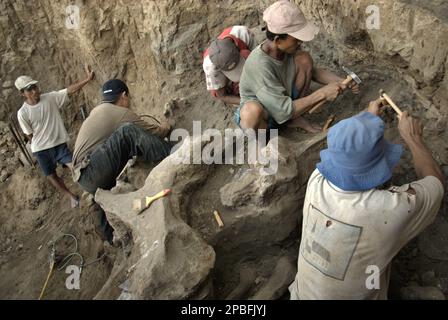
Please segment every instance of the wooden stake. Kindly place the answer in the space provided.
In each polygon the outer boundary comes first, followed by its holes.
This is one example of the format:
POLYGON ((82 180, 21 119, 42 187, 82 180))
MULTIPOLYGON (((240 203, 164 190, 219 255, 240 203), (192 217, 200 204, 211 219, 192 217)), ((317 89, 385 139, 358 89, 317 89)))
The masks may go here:
POLYGON ((217 222, 220 228, 223 228, 224 226, 224 224, 222 220, 218 211, 214 211, 214 215, 217 222))
POLYGON ((335 115, 331 115, 328 119, 326 123, 323 128, 323 132, 327 133, 330 127, 334 121, 335 119, 335 115))

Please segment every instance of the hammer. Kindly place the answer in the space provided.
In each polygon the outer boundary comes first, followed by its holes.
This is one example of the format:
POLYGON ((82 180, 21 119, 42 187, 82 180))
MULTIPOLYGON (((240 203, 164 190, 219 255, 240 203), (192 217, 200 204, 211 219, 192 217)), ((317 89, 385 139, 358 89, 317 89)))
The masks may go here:
POLYGON ((138 200, 134 201, 133 208, 134 212, 135 210, 138 216, 139 215, 143 213, 146 209, 149 209, 154 202, 165 197, 169 195, 172 191, 171 189, 166 189, 151 197, 146 197, 142 205, 142 201, 138 200))
POLYGON ((403 113, 402 112, 400 109, 392 100, 385 92, 382 88, 379 93, 380 93, 380 97, 386 100, 388 104, 392 107, 399 116, 402 116, 403 113))
MULTIPOLYGON (((347 68, 348 67, 343 66, 342 68, 343 70, 347 75, 347 79, 342 82, 342 84, 344 84, 346 86, 352 82, 353 81, 358 84, 358 85, 362 83, 362 81, 354 72, 347 68)), ((324 101, 320 103, 308 112, 311 114, 315 113, 323 104, 327 102, 328 101, 324 101)))

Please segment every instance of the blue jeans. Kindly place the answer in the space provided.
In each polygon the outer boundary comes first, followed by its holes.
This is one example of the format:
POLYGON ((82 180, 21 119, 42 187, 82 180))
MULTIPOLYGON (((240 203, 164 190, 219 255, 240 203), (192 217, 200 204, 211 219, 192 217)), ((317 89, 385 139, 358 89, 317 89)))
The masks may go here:
POLYGON ((78 182, 84 190, 94 195, 99 187, 104 190, 109 190, 116 186, 116 179, 131 158, 135 156, 140 157, 149 162, 158 162, 169 156, 172 147, 170 143, 165 141, 159 137, 150 133, 139 127, 131 123, 126 123, 121 126, 103 143, 90 155, 89 164, 86 168, 82 169, 80 178, 78 182))
MULTIPOLYGON (((268 120, 268 129, 278 129, 280 125, 279 125, 271 115, 269 115, 268 120)), ((239 127, 240 127, 241 117, 240 113, 243 106, 241 106, 235 111, 234 116, 234 120, 239 127)), ((300 94, 295 85, 293 82, 291 98, 294 100, 296 100, 299 98, 300 94)))

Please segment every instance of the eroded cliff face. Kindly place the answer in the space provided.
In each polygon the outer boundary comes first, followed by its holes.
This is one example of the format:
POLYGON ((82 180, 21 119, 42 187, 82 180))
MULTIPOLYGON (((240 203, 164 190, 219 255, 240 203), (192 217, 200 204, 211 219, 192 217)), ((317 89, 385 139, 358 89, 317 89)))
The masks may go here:
MULTIPOLYGON (((13 87, 13 82, 17 76, 24 73, 31 74, 40 80, 44 89, 61 88, 82 77, 82 65, 87 62, 92 65, 97 74, 97 82, 84 90, 84 97, 74 102, 74 109, 85 99, 89 107, 93 108, 99 100, 99 85, 108 79, 116 76, 125 79, 129 84, 134 97, 134 108, 141 112, 151 112, 161 115, 165 104, 172 100, 186 99, 190 102, 214 103, 210 100, 204 100, 205 92, 201 65, 204 48, 226 26, 240 24, 256 27, 262 23, 261 12, 273 1, 73 1, 80 9, 79 29, 69 29, 66 25, 66 3, 58 1, 37 1, 30 3, 23 1, 5 1, 0 4, 1 11, 0 22, 2 29, 0 33, 2 60, 1 70, 2 84, 0 119, 5 120, 7 114, 20 106, 21 101, 13 87)), ((317 63, 333 63, 355 65, 368 59, 376 58, 399 69, 408 76, 407 80, 424 96, 440 108, 446 99, 448 81, 446 73, 447 59, 447 22, 443 15, 446 5, 439 1, 430 6, 422 1, 378 1, 374 3, 379 8, 379 29, 368 29, 366 23, 372 12, 365 10, 373 4, 368 0, 348 1, 321 1, 305 0, 296 1, 310 18, 321 27, 321 35, 311 45, 323 55, 315 57, 317 63)), ((203 107, 193 105, 189 111, 198 118, 203 107)), ((218 105, 213 107, 225 116, 225 109, 218 105)), ((221 117, 212 120, 217 123, 222 122, 221 117)))
MULTIPOLYGON (((321 41, 317 45, 334 59, 347 64, 361 63, 367 59, 377 58, 382 63, 386 74, 388 65, 398 69, 416 92, 423 99, 429 101, 424 105, 433 104, 443 114, 447 113, 446 108, 448 77, 446 73, 448 58, 447 17, 443 14, 447 9, 447 5, 440 1, 432 2, 430 6, 427 2, 407 0, 399 1, 379 1, 375 2, 360 0, 356 1, 322 1, 318 5, 313 1, 302 1, 302 6, 309 16, 313 16, 323 28, 322 37, 335 45, 331 50, 325 50, 325 42, 321 41), (374 12, 371 7, 374 3, 378 9, 378 29, 368 27, 372 22, 374 12)), ((430 105, 431 112, 436 112, 430 105)))
MULTIPOLYGON (((99 101, 101 84, 109 78, 121 78, 129 84, 134 111, 159 117, 167 115, 177 128, 191 129, 193 121, 202 121, 202 128, 233 128, 231 108, 212 100, 206 90, 202 67, 202 55, 209 42, 228 26, 242 24, 259 30, 262 25, 262 12, 272 1, 204 1, 195 0, 129 1, 72 1, 80 10, 79 29, 67 29, 67 1, 5 1, 0 2, 0 113, 1 206, 0 211, 2 250, 5 254, 0 259, 2 277, 0 297, 34 298, 38 295, 48 270, 44 266, 48 258, 47 243, 62 232, 77 233, 85 255, 95 258, 106 257, 96 268, 86 268, 84 278, 89 288, 76 293, 67 292, 56 283, 64 280, 64 275, 57 275, 48 292, 49 298, 117 298, 125 293, 134 298, 227 298, 280 298, 294 273, 294 261, 297 257, 298 228, 291 227, 291 220, 299 219, 304 185, 318 158, 321 140, 286 131, 280 145, 295 145, 297 150, 305 149, 311 153, 305 157, 281 148, 281 174, 274 179, 262 180, 253 174, 250 167, 197 168, 161 166, 149 176, 149 169, 139 169, 139 193, 149 192, 163 180, 158 174, 177 177, 170 180, 177 192, 172 199, 145 219, 144 227, 123 208, 114 206, 114 196, 105 193, 103 206, 109 208, 112 220, 137 228, 127 250, 105 247, 93 234, 86 204, 80 214, 64 207, 62 198, 46 185, 38 171, 20 167, 17 150, 6 127, 9 116, 21 106, 22 99, 14 88, 14 80, 23 73, 39 79, 43 91, 59 89, 83 77, 83 63, 91 64, 96 73, 96 79, 74 98, 63 114, 73 144, 82 121, 78 109, 84 104, 90 111, 99 101), (181 246, 189 244, 203 252, 197 254, 197 266, 186 263, 181 246), (179 269, 173 269, 161 278, 157 276, 165 262, 173 262, 191 272, 179 275, 179 269), (217 229, 212 214, 217 207, 223 212, 226 229, 217 229), (286 222, 267 237, 266 229, 280 221, 286 222), (145 238, 145 232, 158 225, 157 233, 145 238), (182 280, 170 289, 170 283, 174 278, 182 280), (160 245, 160 252, 153 253, 156 240, 160 245), (162 291, 155 290, 154 286, 164 286, 162 291), (126 284, 118 289, 117 282, 126 284)), ((346 65, 359 74, 364 82, 362 95, 357 97, 347 94, 313 120, 323 122, 332 113, 340 120, 364 109, 369 101, 378 97, 378 89, 383 88, 402 106, 423 119, 428 143, 446 172, 448 167, 447 133, 448 103, 448 6, 442 1, 434 1, 304 0, 296 2, 322 30, 317 39, 304 47, 311 52, 316 65, 327 67, 343 76, 341 66, 346 65), (379 29, 369 29, 366 24, 372 12, 365 9, 374 4, 379 10, 379 29)), ((442 235, 446 230, 446 214, 443 208, 435 229, 430 230, 409 246, 397 260, 393 280, 393 297, 400 297, 399 289, 414 281, 423 286, 438 286, 448 293, 448 247, 442 235), (427 272, 436 273, 436 284, 427 272)), ((397 169, 396 183, 403 183, 415 178, 408 155, 397 169)), ((398 142, 395 118, 389 114, 387 137, 398 142)))
MULTIPOLYGON (((79 29, 66 29, 66 3, 50 1, 37 1, 30 3, 23 1, 2 1, 1 36, 3 61, 2 66, 2 80, 4 88, 1 100, 1 119, 6 119, 6 114, 20 105, 20 99, 12 87, 16 76, 24 73, 31 74, 41 80, 44 89, 60 88, 83 76, 82 65, 88 62, 97 73, 96 83, 85 89, 83 98, 91 109, 98 103, 100 85, 106 80, 116 77, 126 80, 133 95, 134 108, 140 112, 162 115, 165 104, 173 100, 187 100, 192 104, 197 100, 210 104, 210 100, 204 100, 205 92, 202 71, 202 54, 211 38, 220 33, 223 26, 238 24, 259 25, 259 10, 257 1, 226 2, 214 1, 92 1, 74 2, 80 9, 79 29)), ((200 117, 200 107, 192 106, 191 110, 181 110, 180 119, 186 111, 193 117, 200 117)), ((74 113, 81 102, 74 101, 74 113)), ((219 123, 223 118, 215 118, 214 122, 219 123)), ((224 108, 217 107, 222 116, 224 108)))

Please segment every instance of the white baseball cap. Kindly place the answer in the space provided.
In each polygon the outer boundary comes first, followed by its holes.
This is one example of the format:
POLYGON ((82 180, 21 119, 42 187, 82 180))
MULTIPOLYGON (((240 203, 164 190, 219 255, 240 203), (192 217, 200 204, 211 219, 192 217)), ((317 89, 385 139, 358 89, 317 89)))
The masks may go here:
POLYGON ((319 32, 319 28, 305 18, 303 13, 296 4, 286 0, 282 0, 276 2, 269 7, 264 13, 263 19, 267 24, 269 31, 276 34, 287 34, 301 41, 312 41, 319 32))
POLYGON ((15 81, 15 85, 18 90, 21 91, 24 89, 25 89, 30 86, 38 83, 38 81, 32 79, 31 77, 27 76, 21 76, 15 81))

